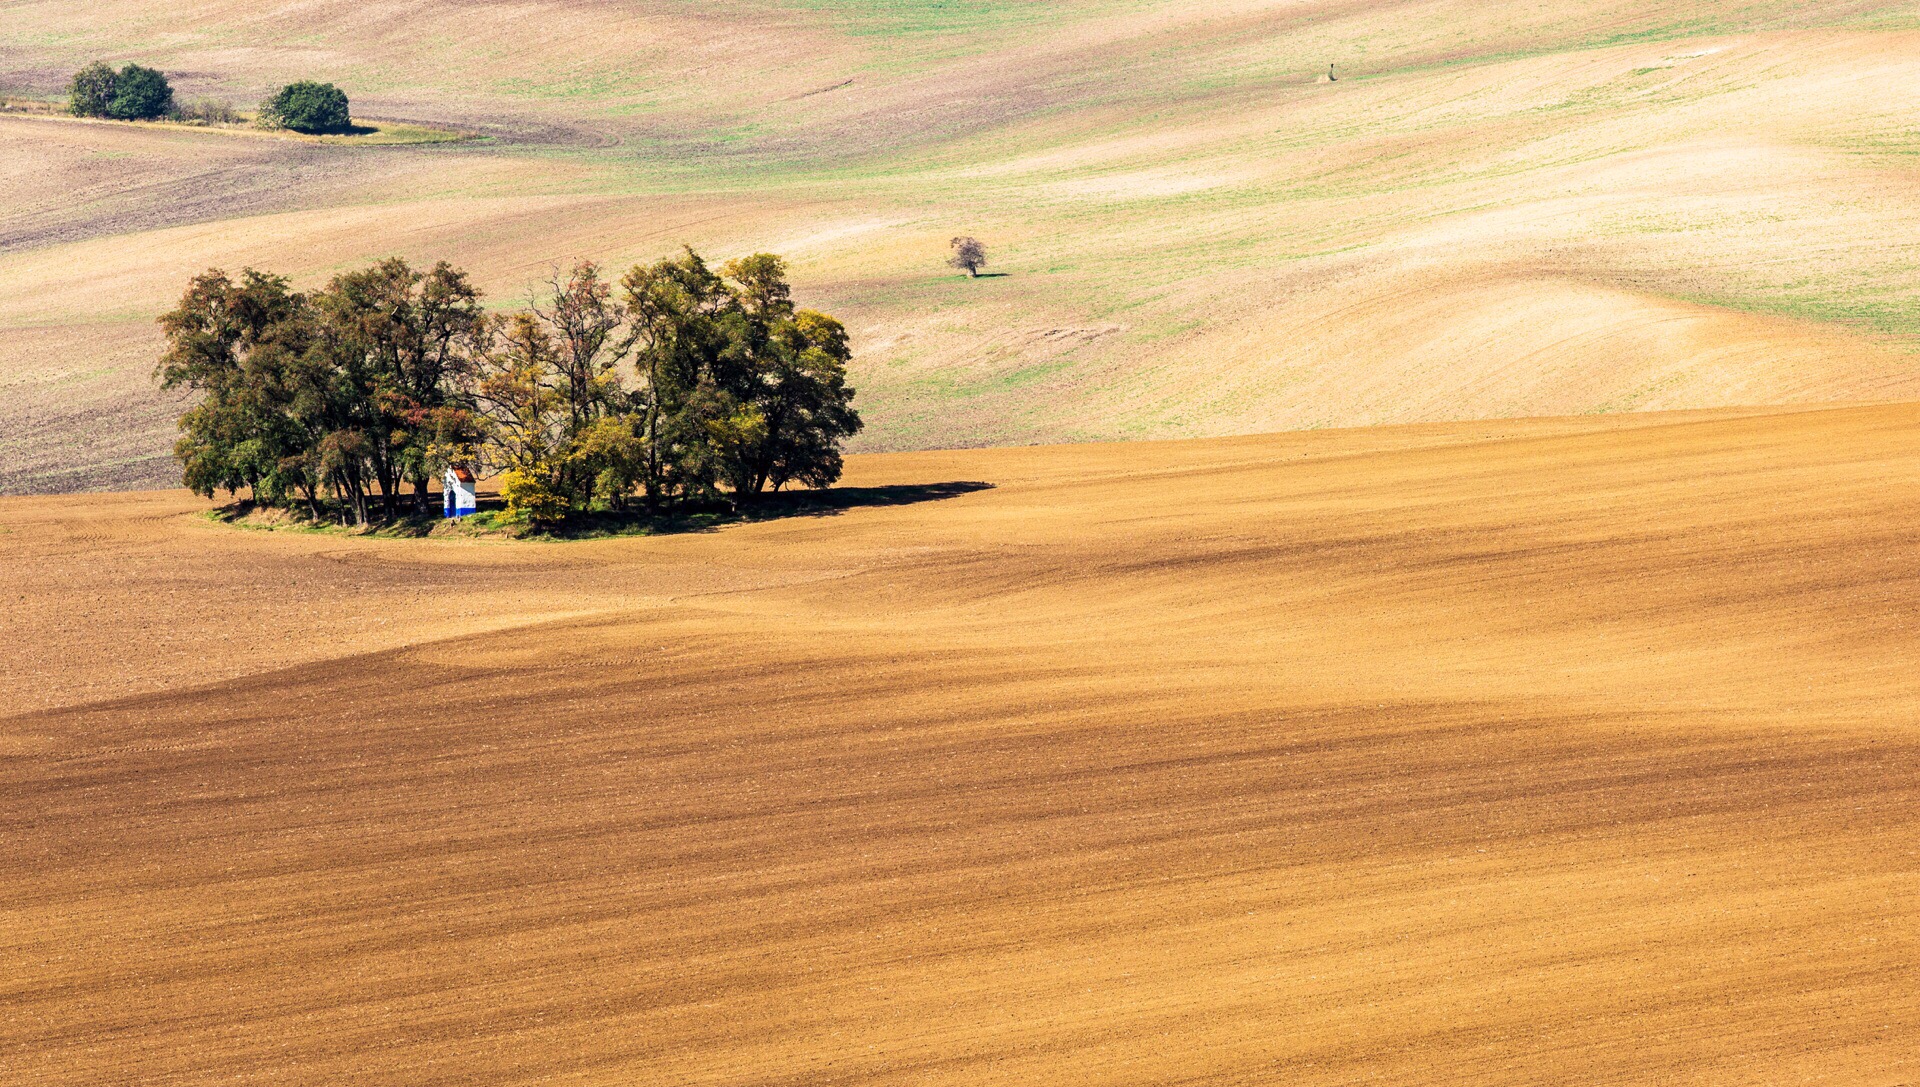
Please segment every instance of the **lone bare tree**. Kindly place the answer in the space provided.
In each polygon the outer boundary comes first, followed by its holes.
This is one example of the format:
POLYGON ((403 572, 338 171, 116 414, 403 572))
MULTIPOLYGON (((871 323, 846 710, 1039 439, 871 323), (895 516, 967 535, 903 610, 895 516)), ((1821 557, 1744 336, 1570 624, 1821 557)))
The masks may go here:
POLYGON ((970 236, 960 236, 952 239, 950 243, 953 253, 948 262, 949 266, 966 271, 970 277, 978 277, 980 269, 987 264, 987 254, 985 246, 977 239, 970 236))

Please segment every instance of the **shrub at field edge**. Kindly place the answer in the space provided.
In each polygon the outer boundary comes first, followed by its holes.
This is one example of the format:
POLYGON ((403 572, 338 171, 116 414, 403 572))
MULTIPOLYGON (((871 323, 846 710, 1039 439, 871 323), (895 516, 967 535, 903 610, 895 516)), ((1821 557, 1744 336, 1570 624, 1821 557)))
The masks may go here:
POLYGON ((353 129, 348 96, 331 83, 300 81, 286 86, 261 105, 257 120, 262 127, 283 128, 309 135, 350 133, 353 129))

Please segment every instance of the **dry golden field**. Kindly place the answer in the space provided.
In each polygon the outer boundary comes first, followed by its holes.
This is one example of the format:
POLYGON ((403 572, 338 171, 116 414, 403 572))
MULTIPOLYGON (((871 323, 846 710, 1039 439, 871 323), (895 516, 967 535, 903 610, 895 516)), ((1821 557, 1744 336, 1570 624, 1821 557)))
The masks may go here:
POLYGON ((0 840, 0 1080, 34 1085, 1233 1084, 1909 1084, 1920 1078, 1920 688, 1912 672, 1920 587, 1920 406, 1441 424, 1200 441, 876 455, 852 460, 854 484, 992 483, 959 497, 677 536, 545 545, 249 532, 211 523, 180 493, 1 499, 0 840))
POLYGON ((1914 237, 1920 236, 1920 15, 1905 1, 1377 0, 361 0, 0 1, 0 94, 51 99, 88 59, 139 60, 173 72, 183 98, 214 94, 246 106, 289 77, 339 81, 363 116, 454 127, 477 138, 454 146, 354 146, 0 113, 0 494, 173 483, 171 405, 150 388, 157 316, 204 267, 269 266, 312 286, 345 267, 391 254, 468 266, 500 305, 516 304, 551 265, 589 256, 619 267, 693 243, 715 257, 768 248, 791 256, 802 300, 850 320, 869 450, 1215 435, 1426 421, 1920 397, 1914 237), (948 238, 965 231, 985 238, 1004 277, 969 282, 941 266, 948 238))

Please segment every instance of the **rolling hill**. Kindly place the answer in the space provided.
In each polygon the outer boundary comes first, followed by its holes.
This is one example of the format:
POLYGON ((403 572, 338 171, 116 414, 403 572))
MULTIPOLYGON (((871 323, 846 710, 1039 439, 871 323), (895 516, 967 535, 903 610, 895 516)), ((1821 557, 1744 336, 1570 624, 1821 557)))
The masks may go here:
POLYGON ((1920 409, 1907 405, 1765 414, 1716 412, 1410 426, 1244 438, 854 457, 851 481, 869 487, 985 482, 954 496, 670 537, 538 546, 242 531, 207 521, 184 493, 0 499, 1 603, 0 822, 7 842, 0 891, 0 1052, 11 1081, 40 1084, 1189 1084, 1908 1083, 1916 1074, 1920 762, 1912 647, 1920 587, 1915 478, 1920 409))
POLYGON ((1920 392, 1914 361, 1920 22, 1908 5, 1880 3, 1532 3, 1131 0, 741 0, 732 3, 412 0, 262 4, 7 1, 0 90, 21 98, 56 96, 69 71, 92 58, 140 59, 173 72, 182 93, 250 102, 294 76, 341 82, 363 115, 459 128, 477 138, 457 145, 350 147, 227 132, 100 124, 0 112, 0 493, 170 484, 171 405, 150 388, 156 316, 203 267, 270 266, 309 284, 377 256, 446 257, 471 269, 500 306, 515 304, 550 266, 586 256, 619 266, 692 244, 719 256, 764 248, 791 255, 801 297, 853 326, 868 450, 1179 437, 1474 418, 1895 399, 1920 392), (970 282, 941 267, 947 238, 964 231, 988 240, 999 277, 970 282))
POLYGON ((781 1085, 1912 1084, 1919 1075, 1920 688, 1912 679, 1920 584, 1920 261, 1920 17, 1912 5, 1856 0, 971 0, 0 0, 0 870, 0 1080, 40 1085, 781 1085), (207 517, 169 458, 177 403, 152 388, 158 315, 200 269, 274 268, 305 287, 384 255, 464 265, 500 308, 522 304, 552 268, 585 256, 619 269, 687 244, 718 258, 764 249, 790 256, 799 300, 848 320, 865 430, 835 504, 706 531, 569 542, 248 530, 207 517), (81 121, 48 112, 70 71, 97 58, 162 66, 182 93, 250 104, 290 78, 339 82, 364 118, 462 134, 442 143, 81 121), (992 276, 969 280, 941 263, 956 233, 988 241, 992 276))

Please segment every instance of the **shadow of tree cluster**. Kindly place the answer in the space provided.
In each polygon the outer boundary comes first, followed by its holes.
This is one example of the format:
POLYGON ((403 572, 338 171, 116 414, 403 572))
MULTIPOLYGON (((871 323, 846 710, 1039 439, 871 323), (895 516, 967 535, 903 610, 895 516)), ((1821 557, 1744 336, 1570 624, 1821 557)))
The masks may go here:
POLYGON ((766 493, 739 508, 724 500, 682 501, 658 509, 638 506, 625 510, 603 510, 570 514, 565 521, 550 525, 530 525, 507 519, 504 502, 494 493, 480 495, 478 512, 454 523, 433 512, 349 527, 336 503, 323 503, 318 517, 306 510, 269 508, 244 500, 210 511, 212 519, 253 529, 333 532, 389 538, 421 538, 431 535, 567 540, 711 532, 729 525, 803 517, 835 516, 849 509, 902 506, 948 499, 993 488, 993 484, 980 481, 953 481, 936 483, 833 488, 766 493))
MULTIPOLYGON (((948 499, 993 488, 993 484, 981 481, 953 481, 929 484, 905 484, 775 492, 762 495, 750 503, 737 508, 725 502, 683 503, 660 510, 598 511, 574 514, 558 525, 541 528, 539 535, 563 540, 625 535, 662 535, 710 531, 729 525, 803 517, 834 516, 849 509, 902 506, 948 499)), ((483 499, 482 510, 496 505, 491 499, 483 499)))

